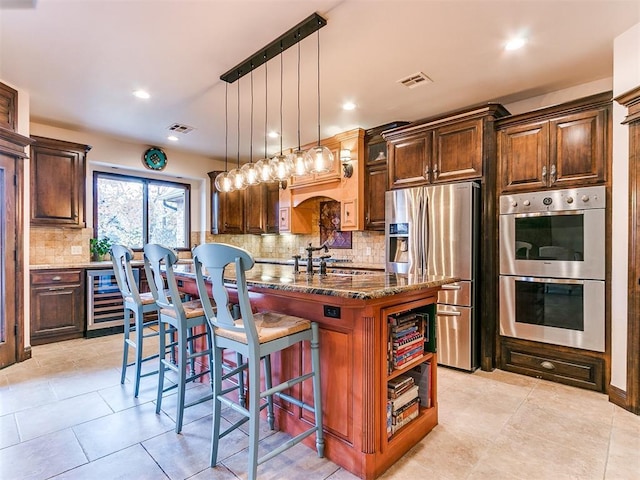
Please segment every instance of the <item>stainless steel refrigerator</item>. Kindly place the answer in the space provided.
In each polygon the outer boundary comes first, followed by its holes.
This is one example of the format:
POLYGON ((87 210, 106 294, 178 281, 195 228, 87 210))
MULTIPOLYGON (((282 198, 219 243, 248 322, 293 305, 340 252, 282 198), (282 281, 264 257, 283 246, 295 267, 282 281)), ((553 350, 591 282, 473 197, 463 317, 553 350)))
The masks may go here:
POLYGON ((460 282, 444 286, 438 297, 437 312, 437 345, 438 363, 472 372, 478 367, 479 353, 476 319, 476 273, 478 261, 478 235, 479 185, 473 182, 420 187, 389 191, 385 195, 385 211, 386 271, 402 274, 428 274, 460 277, 460 282))

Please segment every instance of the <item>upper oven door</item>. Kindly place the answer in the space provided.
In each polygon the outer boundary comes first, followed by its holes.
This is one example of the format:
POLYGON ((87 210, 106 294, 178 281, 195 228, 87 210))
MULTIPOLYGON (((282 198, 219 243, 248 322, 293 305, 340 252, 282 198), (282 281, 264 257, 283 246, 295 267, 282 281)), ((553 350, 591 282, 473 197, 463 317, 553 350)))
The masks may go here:
POLYGON ((605 209, 589 209, 500 215, 500 274, 512 275, 605 280, 605 209))

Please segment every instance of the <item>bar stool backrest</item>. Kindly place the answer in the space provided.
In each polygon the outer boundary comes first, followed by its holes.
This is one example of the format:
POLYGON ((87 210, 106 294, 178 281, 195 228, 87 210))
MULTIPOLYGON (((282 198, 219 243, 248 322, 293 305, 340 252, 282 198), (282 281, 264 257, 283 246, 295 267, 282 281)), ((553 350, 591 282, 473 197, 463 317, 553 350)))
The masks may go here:
POLYGON ((238 247, 221 243, 204 243, 192 250, 198 289, 205 313, 211 324, 215 334, 215 327, 246 333, 248 344, 253 347, 260 343, 254 320, 247 288, 245 271, 252 269, 255 262, 250 252, 238 247), (239 308, 243 324, 236 326, 228 307, 229 303, 229 294, 224 282, 224 276, 225 268, 230 264, 234 265, 239 308), (205 278, 204 267, 211 283, 211 292, 215 305, 212 305, 208 296, 204 278, 205 278))
POLYGON ((110 252, 114 269, 114 273, 118 287, 124 299, 131 299, 136 305, 141 305, 142 303, 134 274, 131 266, 131 262, 134 257, 133 251, 128 247, 121 245, 113 245, 110 252))
POLYGON ((178 260, 176 253, 171 249, 158 244, 146 244, 143 249, 144 251, 144 263, 148 284, 153 296, 160 308, 175 308, 179 316, 185 318, 184 311, 173 269, 178 260))

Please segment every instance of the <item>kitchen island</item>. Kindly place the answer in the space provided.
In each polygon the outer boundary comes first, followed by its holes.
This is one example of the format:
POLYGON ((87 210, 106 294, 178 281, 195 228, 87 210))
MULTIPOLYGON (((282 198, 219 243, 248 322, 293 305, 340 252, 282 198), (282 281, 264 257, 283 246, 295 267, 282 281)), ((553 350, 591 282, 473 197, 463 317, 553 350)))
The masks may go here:
MULTIPOLYGON (((389 320, 415 311, 434 322, 438 289, 458 279, 445 277, 389 274, 381 272, 362 274, 340 273, 309 276, 305 273, 294 274, 292 267, 287 265, 257 264, 246 274, 253 308, 257 311, 271 310, 298 316, 317 322, 320 327, 320 348, 326 457, 361 478, 372 479, 379 476, 431 430, 438 421, 436 353, 426 351, 396 369, 389 358, 389 320), (393 433, 391 410, 387 414, 387 382, 409 371, 422 373, 420 384, 420 404, 417 416, 393 433)), ((293 435, 299 434, 314 422, 309 412, 281 401, 276 412, 276 421, 279 429, 293 435)), ((278 382, 278 372, 298 373, 303 367, 310 369, 310 353, 307 345, 288 349, 285 353, 272 359, 274 382, 278 382)), ((175 273, 181 289, 186 293, 197 295, 193 265, 176 265, 175 273)), ((292 395, 312 404, 311 386, 305 383, 292 388, 292 395)), ((224 274, 232 290, 235 279, 232 268, 224 274)), ((313 447, 314 438, 308 438, 308 446, 313 447)))

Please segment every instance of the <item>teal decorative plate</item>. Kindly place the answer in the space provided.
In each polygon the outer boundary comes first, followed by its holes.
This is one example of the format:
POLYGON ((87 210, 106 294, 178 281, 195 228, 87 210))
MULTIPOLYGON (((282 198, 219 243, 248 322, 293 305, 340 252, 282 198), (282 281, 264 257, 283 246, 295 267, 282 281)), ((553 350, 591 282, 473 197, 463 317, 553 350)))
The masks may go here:
POLYGON ((148 169, 155 170, 162 170, 166 167, 167 163, 167 157, 165 153, 159 148, 155 147, 151 147, 144 152, 143 157, 143 163, 148 169))

